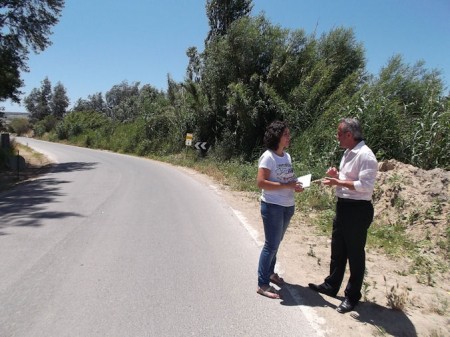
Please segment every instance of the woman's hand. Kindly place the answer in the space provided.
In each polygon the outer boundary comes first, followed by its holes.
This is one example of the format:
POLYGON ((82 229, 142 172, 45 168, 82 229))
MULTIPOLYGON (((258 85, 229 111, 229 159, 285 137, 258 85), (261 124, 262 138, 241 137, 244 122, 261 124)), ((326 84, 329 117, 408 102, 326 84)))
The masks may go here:
POLYGON ((296 191, 294 192, 303 192, 304 190, 303 186, 302 185, 300 182, 296 182, 296 185, 294 190, 296 191))
POLYGON ((270 170, 264 168, 260 168, 258 169, 257 178, 257 186, 262 189, 271 190, 288 189, 292 189, 296 192, 301 192, 304 190, 301 183, 296 180, 293 180, 287 183, 276 182, 270 181, 268 180, 270 175, 270 170))
POLYGON ((286 184, 290 188, 294 189, 295 192, 300 192, 304 191, 304 190, 301 183, 295 180, 293 181, 292 181, 286 184))

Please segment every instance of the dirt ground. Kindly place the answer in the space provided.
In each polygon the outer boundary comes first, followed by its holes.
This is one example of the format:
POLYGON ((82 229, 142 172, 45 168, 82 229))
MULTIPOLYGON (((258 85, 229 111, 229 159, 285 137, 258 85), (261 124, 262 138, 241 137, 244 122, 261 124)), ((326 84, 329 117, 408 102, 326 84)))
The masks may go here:
MULTIPOLYGON (((446 241, 448 247, 450 172, 438 169, 426 171, 394 161, 381 163, 374 195, 375 221, 386 221, 394 225, 400 221, 407 224, 407 233, 415 241, 428 272, 420 273, 410 268, 421 265, 407 257, 393 258, 376 249, 367 249, 367 272, 362 302, 350 314, 340 314, 334 310, 343 299, 343 290, 348 276, 348 272, 337 298, 333 298, 313 292, 307 286, 308 282, 321 283, 328 274, 330 250, 330 237, 319 235, 313 223, 314 213, 296 212, 280 248, 277 269, 287 284, 280 290, 283 296, 280 305, 299 305, 323 336, 450 336, 450 278, 448 253, 439 248, 446 241), (394 310, 388 304, 388 298, 394 302, 404 302, 404 310, 394 310)), ((258 194, 233 191, 204 175, 191 172, 192 175, 205 182, 219 187, 218 192, 239 216, 258 244, 262 245, 264 238, 259 211, 258 194)), ((0 172, 0 192, 17 184, 48 171, 50 162, 46 158, 21 149, 28 165, 18 180, 16 173, 0 172)), ((256 279, 255 275, 255 289, 248 289, 256 292, 256 279)))
POLYGON ((33 179, 38 176, 45 173, 50 169, 51 165, 51 161, 43 155, 34 151, 30 148, 23 146, 19 146, 19 155, 24 158, 25 162, 25 167, 14 168, 6 169, 4 170, 0 169, 0 193, 4 190, 14 187, 16 185, 28 180, 33 179))

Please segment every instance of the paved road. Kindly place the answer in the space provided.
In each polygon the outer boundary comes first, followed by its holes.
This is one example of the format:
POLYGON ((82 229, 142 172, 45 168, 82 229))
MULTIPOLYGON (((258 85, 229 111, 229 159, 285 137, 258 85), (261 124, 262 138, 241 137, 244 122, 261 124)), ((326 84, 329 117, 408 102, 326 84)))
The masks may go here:
POLYGON ((206 185, 184 171, 158 162, 134 157, 23 138, 16 139, 51 157, 56 163, 52 172, 0 195, 0 336, 109 336, 317 336, 322 334, 304 315, 305 309, 287 293, 284 301, 271 300, 256 294, 256 268, 260 248, 250 236, 231 208, 225 204, 214 188, 206 185))

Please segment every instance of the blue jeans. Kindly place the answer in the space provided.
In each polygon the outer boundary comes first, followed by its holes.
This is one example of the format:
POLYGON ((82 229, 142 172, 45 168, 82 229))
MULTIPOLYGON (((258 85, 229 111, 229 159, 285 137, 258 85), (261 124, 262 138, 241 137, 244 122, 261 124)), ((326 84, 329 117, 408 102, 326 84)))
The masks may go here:
POLYGON ((259 261, 258 272, 258 286, 269 285, 270 277, 274 272, 276 261, 276 255, 280 244, 295 210, 295 206, 286 207, 278 205, 266 203, 261 200, 261 214, 264 227, 265 239, 265 243, 262 249, 259 261))

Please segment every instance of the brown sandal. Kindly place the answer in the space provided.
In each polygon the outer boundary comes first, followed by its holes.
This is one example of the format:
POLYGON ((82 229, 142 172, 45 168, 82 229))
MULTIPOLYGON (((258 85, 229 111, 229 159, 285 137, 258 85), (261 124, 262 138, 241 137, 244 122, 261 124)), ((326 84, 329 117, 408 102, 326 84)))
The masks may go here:
POLYGON ((280 296, 277 290, 271 286, 262 286, 257 289, 257 293, 266 297, 273 299, 280 299, 280 296))

